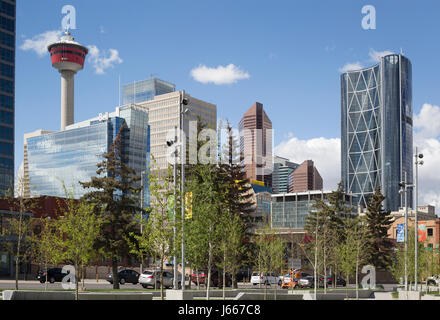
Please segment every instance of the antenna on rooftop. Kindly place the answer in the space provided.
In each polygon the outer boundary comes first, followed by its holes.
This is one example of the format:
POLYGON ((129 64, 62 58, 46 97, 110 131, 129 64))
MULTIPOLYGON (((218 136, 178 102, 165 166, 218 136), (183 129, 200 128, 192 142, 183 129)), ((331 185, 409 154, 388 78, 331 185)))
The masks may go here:
POLYGON ((151 79, 155 77, 153 76, 158 76, 158 74, 156 73, 151 73, 150 76, 151 79))

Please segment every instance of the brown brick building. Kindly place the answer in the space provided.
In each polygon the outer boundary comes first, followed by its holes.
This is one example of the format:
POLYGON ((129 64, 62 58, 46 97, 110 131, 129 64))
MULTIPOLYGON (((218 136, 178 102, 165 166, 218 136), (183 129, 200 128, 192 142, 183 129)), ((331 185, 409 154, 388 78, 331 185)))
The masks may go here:
POLYGON ((314 162, 311 160, 306 160, 296 169, 289 175, 289 192, 302 192, 312 190, 322 190, 323 186, 323 179, 314 165, 314 162))

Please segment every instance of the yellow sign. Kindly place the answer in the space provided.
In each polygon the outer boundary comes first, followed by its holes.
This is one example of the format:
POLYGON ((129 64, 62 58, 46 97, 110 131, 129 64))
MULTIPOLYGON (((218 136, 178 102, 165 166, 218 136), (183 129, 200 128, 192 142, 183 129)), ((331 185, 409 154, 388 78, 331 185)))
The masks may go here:
POLYGON ((256 180, 251 180, 251 184, 259 185, 260 186, 264 186, 262 187, 266 186, 264 184, 264 182, 256 180))
POLYGON ((189 192, 185 193, 185 202, 186 212, 185 219, 191 219, 192 217, 192 192, 189 192))

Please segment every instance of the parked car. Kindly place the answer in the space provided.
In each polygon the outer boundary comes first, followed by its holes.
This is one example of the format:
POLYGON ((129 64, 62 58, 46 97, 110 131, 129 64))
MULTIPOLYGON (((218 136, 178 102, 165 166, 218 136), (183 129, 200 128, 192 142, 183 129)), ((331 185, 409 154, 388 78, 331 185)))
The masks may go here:
MULTIPOLYGON (((57 282, 61 282, 64 277, 71 272, 68 271, 65 273, 62 272, 62 268, 49 268, 51 269, 39 271, 36 276, 37 280, 41 283, 45 283, 47 278, 47 280, 51 283, 57 282), (47 277, 46 276, 47 273, 47 277)), ((70 279, 67 280, 70 281, 70 279)))
MULTIPOLYGON (((210 286, 222 288, 223 286, 223 273, 219 272, 218 270, 214 270, 211 274, 211 282, 210 286)), ((207 280, 208 274, 207 270, 198 271, 198 279, 198 280, 200 284, 205 285, 207 280)), ((232 278, 230 274, 226 272, 226 287, 228 287, 232 286, 232 278)), ((195 284, 197 285, 197 273, 193 272, 191 276, 191 281, 195 284)))
MULTIPOLYGON (((126 269, 118 271, 118 275, 119 283, 123 285, 123 284, 128 283, 137 284, 139 281, 139 273, 134 270, 129 269, 126 269)), ((109 283, 113 284, 113 275, 111 272, 107 277, 107 279, 106 279, 109 283)))
POLYGON ((432 276, 427 278, 427 283, 428 285, 439 286, 440 284, 440 276, 432 276))
POLYGON ((242 282, 246 281, 248 282, 250 281, 251 273, 251 268, 249 267, 241 267, 235 277, 237 281, 238 282, 242 282))
MULTIPOLYGON (((159 289, 161 280, 160 275, 160 270, 145 270, 139 277, 139 283, 145 288, 151 287, 154 288, 159 289)), ((174 282, 173 284, 174 278, 173 272, 167 270, 163 270, 162 277, 163 275, 163 284, 164 288, 173 288, 174 282)), ((178 288, 180 289, 182 285, 182 277, 180 271, 178 274, 178 288)))
POLYGON ((269 285, 274 284, 281 285, 283 280, 282 279, 283 277, 278 276, 274 273, 273 272, 269 272, 268 271, 267 276, 261 272, 253 272, 251 278, 251 283, 254 285, 261 284, 265 284, 267 283, 269 285))
MULTIPOLYGON (((342 277, 338 276, 336 278, 336 286, 340 285, 341 286, 345 287, 346 286, 346 282, 342 277)), ((332 275, 327 275, 327 287, 332 285, 333 283, 333 279, 332 275)), ((320 287, 324 287, 324 276, 321 276, 319 279, 319 285, 320 287)))
POLYGON ((310 275, 307 275, 298 280, 298 286, 302 288, 313 288, 314 286, 314 277, 310 275))

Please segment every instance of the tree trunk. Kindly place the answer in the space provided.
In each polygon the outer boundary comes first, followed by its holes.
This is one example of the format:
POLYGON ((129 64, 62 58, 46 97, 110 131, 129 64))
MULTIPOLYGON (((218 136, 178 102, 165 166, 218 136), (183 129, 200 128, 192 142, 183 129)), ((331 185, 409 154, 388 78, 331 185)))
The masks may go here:
POLYGON ((45 264, 45 268, 46 272, 45 279, 46 277, 45 281, 46 279, 45 284, 45 291, 47 290, 48 274, 47 270, 48 272, 47 265, 48 267, 47 261, 46 259, 45 264))
POLYGON ((85 282, 84 284, 85 278, 85 268, 83 264, 82 266, 81 274, 82 276, 82 291, 85 291, 85 282))
POLYGON ((267 281, 268 283, 267 278, 267 272, 265 273, 264 290, 264 300, 267 300, 267 283, 268 285, 267 281))
POLYGON ((19 259, 17 255, 15 258, 15 285, 17 291, 18 289, 18 282, 19 266, 19 259))
MULTIPOLYGON (((78 275, 76 274, 74 275, 75 279, 75 300, 78 301, 79 299, 79 291, 78 293, 79 289, 78 286, 79 282, 78 279, 78 275)), ((75 273, 76 271, 77 269, 78 271, 78 264, 75 263, 75 273)))
MULTIPOLYGON (((188 289, 191 290, 191 276, 193 272, 193 267, 191 266, 190 268, 189 281, 188 289)), ((185 276, 182 276, 182 280, 181 280, 184 284, 185 282, 185 276)))
POLYGON ((346 296, 348 299, 348 294, 349 280, 349 274, 347 274, 347 278, 346 289, 346 296))
POLYGON ((358 301, 359 297, 359 279, 358 281, 359 273, 359 246, 358 248, 356 258, 356 282, 355 280, 356 286, 356 298, 358 301))
POLYGON ((211 278, 211 272, 212 256, 213 252, 212 245, 210 242, 208 245, 209 246, 208 255, 208 274, 206 286, 206 300, 209 300, 209 294, 211 278))
POLYGON ((200 290, 200 286, 199 275, 199 270, 200 269, 196 268, 196 273, 197 285, 197 289, 200 290))
POLYGON ((117 258, 113 257, 112 258, 112 267, 113 285, 113 289, 120 289, 119 283, 118 272, 118 262, 117 258))
MULTIPOLYGON (((326 257, 326 245, 325 241, 326 237, 325 230, 324 228, 323 243, 323 258, 324 276, 324 294, 327 294, 327 274, 326 257)), ((334 280, 333 278, 333 282, 335 282, 334 280)))
POLYGON ((222 274, 223 278, 223 300, 225 300, 225 296, 226 280, 226 248, 224 248, 224 256, 223 258, 224 262, 224 266, 222 274))
MULTIPOLYGON (((164 300, 163 276, 163 269, 164 255, 161 255, 160 264, 160 274, 159 278, 160 284, 160 292, 161 300, 164 300)), ((182 278, 184 275, 184 270, 182 270, 182 278)), ((184 284, 185 283, 181 284, 184 285, 184 284)))

